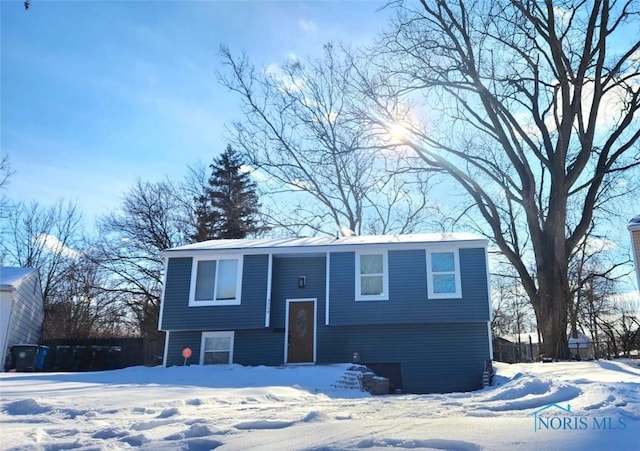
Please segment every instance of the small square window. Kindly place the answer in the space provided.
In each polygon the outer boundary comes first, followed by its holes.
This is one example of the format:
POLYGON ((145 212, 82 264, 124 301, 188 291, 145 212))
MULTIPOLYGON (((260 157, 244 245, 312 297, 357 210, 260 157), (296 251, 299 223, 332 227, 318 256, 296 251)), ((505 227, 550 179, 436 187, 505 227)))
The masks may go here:
POLYGON ((220 332, 202 332, 201 349, 201 356, 200 361, 202 365, 215 364, 227 364, 232 363, 233 350, 234 332, 232 331, 224 331, 220 332))
POLYGON ((427 252, 427 263, 428 297, 436 299, 441 298, 461 298, 461 288, 458 250, 455 251, 447 251, 427 252))

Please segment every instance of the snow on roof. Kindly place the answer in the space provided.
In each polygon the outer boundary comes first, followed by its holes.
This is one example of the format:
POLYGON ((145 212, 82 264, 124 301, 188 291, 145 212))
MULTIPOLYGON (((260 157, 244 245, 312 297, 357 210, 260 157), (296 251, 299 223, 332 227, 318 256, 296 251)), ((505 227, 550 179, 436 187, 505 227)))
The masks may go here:
POLYGON ((512 343, 519 343, 528 345, 530 343, 529 338, 532 344, 538 344, 538 337, 537 332, 533 331, 530 332, 523 332, 519 334, 502 334, 498 337, 506 340, 512 343))
POLYGON ((0 289, 5 291, 14 289, 18 287, 23 279, 33 272, 38 270, 31 268, 9 267, 0 267, 0 289))
POLYGON ((273 238, 261 239, 234 239, 212 240, 182 246, 165 250, 164 252, 215 250, 242 250, 257 249, 264 250, 268 249, 287 250, 305 248, 338 247, 368 245, 384 245, 408 243, 413 244, 424 244, 431 243, 473 241, 487 243, 486 239, 470 233, 434 233, 430 234, 379 235, 352 236, 336 238, 332 237, 273 238))
POLYGON ((635 230, 640 230, 640 215, 635 215, 630 221, 628 225, 628 229, 632 231, 635 230))
POLYGON ((570 333, 568 339, 568 341, 570 347, 574 346, 577 344, 587 344, 592 342, 592 340, 581 332, 577 332, 577 337, 573 337, 570 333))

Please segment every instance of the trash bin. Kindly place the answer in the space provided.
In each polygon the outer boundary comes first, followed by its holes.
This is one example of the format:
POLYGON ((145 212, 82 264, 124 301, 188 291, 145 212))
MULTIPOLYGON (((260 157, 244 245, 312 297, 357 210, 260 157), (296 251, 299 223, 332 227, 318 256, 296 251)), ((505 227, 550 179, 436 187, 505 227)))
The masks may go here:
POLYGON ((18 372, 34 371, 35 367, 36 355, 37 355, 39 346, 32 344, 22 344, 20 345, 15 345, 10 348, 11 358, 10 370, 14 370, 18 372))
POLYGON ((90 369, 95 371, 98 370, 103 370, 107 369, 107 359, 109 350, 109 346, 95 346, 95 345, 91 347, 92 353, 91 367, 90 369))
POLYGON ((122 348, 121 346, 111 346, 108 352, 106 362, 106 369, 110 370, 122 368, 121 358, 122 348))
POLYGON ((37 370, 41 371, 45 369, 45 365, 49 349, 49 347, 45 346, 38 346, 37 352, 35 358, 34 369, 37 370))
POLYGON ((74 346, 73 349, 71 371, 80 371, 88 369, 88 365, 85 364, 85 356, 84 358, 85 350, 85 346, 74 346))
POLYGON ((62 371, 70 371, 72 367, 73 353, 73 348, 68 345, 56 345, 55 360, 54 369, 62 371))

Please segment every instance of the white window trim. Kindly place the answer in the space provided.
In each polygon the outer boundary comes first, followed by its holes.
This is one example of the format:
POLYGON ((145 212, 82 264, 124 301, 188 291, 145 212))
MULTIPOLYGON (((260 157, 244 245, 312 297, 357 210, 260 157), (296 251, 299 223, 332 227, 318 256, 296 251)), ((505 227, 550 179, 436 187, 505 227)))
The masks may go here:
POLYGON ((212 332, 202 332, 200 350, 200 357, 199 364, 204 365, 205 346, 205 342, 206 338, 217 337, 229 337, 230 339, 229 360, 227 364, 233 363, 234 337, 234 331, 214 331, 212 332))
MULTIPOLYGON (((241 305, 242 283, 243 261, 243 256, 238 254, 218 254, 214 256, 212 255, 193 257, 190 288, 189 295, 189 307, 212 306, 241 305), (238 260, 238 267, 236 285, 236 295, 234 299, 222 300, 195 301, 195 295, 198 263, 199 261, 224 260, 230 260, 232 259, 238 260)), ((216 263, 216 272, 220 266, 216 263)))
POLYGON ((373 249, 369 250, 364 250, 355 252, 355 301, 384 301, 389 300, 389 282, 388 259, 388 250, 376 250, 373 249), (360 257, 363 255, 382 255, 383 259, 383 271, 382 275, 383 279, 383 295, 361 295, 360 257))
MULTIPOLYGON (((433 248, 426 251, 428 298, 431 299, 458 299, 462 298, 461 279, 461 275, 459 257, 459 248, 433 248), (433 275, 431 259, 431 253, 453 253, 454 257, 455 273, 454 271, 455 289, 455 293, 435 293, 434 290, 433 275)), ((434 274, 441 274, 441 272, 438 272, 434 274)))

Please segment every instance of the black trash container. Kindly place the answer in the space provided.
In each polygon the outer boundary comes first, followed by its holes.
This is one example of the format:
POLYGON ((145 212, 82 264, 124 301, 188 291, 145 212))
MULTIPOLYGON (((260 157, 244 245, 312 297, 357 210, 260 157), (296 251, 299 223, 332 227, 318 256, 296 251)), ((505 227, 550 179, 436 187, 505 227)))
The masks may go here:
POLYGON ((92 355, 91 366, 91 370, 104 370, 108 369, 107 362, 108 354, 109 350, 109 346, 95 346, 95 345, 91 347, 92 355))
POLYGON ((85 346, 74 346, 73 349, 71 367, 71 371, 78 371, 87 370, 89 366, 86 362, 85 353, 85 346))
POLYGON ((61 371, 71 371, 73 363, 73 348, 68 345, 56 345, 55 360, 54 369, 61 371))
POLYGON ((23 344, 10 347, 11 358, 11 362, 9 370, 13 370, 20 372, 34 371, 36 364, 36 358, 39 346, 31 344, 23 344))
POLYGON ((121 356, 122 352, 122 346, 111 346, 108 352, 106 362, 106 369, 110 370, 122 368, 121 356))

